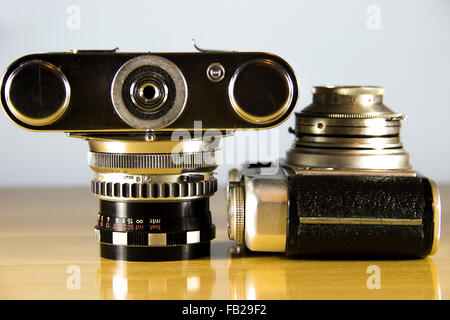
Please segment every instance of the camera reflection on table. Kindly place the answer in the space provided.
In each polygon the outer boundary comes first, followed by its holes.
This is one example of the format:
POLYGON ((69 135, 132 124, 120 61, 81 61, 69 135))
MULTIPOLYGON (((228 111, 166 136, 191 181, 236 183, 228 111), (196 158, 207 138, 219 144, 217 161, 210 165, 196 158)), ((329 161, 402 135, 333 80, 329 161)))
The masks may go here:
POLYGON ((229 262, 228 271, 230 286, 230 299, 354 299, 441 299, 441 295, 437 270, 432 258, 405 260, 318 260, 316 258, 290 258, 276 254, 264 253, 254 253, 240 246, 231 246, 229 250, 229 262))
POLYGON ((173 299, 177 300, 192 299, 211 299, 211 296, 216 277, 216 271, 211 267, 210 258, 203 258, 191 261, 155 262, 138 262, 118 261, 100 258, 100 266, 97 272, 97 285, 99 289, 99 295, 101 299, 173 299))
POLYGON ((278 253, 254 253, 242 247, 223 242, 217 243, 213 242, 211 258, 204 258, 187 261, 157 262, 135 262, 117 261, 101 258, 96 278, 100 299, 215 299, 219 297, 233 300, 237 299, 241 300, 266 299, 270 300, 307 299, 441 299, 441 295, 437 270, 432 258, 404 260, 349 260, 339 259, 329 260, 313 258, 290 258, 278 253), (227 244, 229 250, 223 250, 227 244))

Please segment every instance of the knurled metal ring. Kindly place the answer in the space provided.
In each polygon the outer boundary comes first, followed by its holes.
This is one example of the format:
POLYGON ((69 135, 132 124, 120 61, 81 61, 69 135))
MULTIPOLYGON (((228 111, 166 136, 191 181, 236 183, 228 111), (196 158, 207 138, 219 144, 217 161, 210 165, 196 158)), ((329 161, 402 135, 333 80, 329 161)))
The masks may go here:
POLYGON ((380 118, 393 121, 398 120, 405 120, 407 116, 403 114, 391 113, 374 112, 362 113, 321 113, 301 112, 297 114, 297 118, 303 118, 301 117, 312 118, 323 118, 328 119, 326 118, 337 119, 376 119, 380 118))
POLYGON ((209 152, 186 152, 182 153, 140 154, 116 153, 88 152, 88 162, 89 166, 98 170, 117 171, 119 172, 123 169, 154 170, 159 169, 192 169, 212 167, 216 167, 218 164, 217 154, 213 151, 209 152))
POLYGON ((91 188, 93 193, 100 198, 108 200, 166 200, 175 199, 180 200, 184 198, 201 197, 205 197, 213 195, 217 190, 217 178, 212 178, 207 180, 166 183, 157 182, 153 183, 139 183, 107 182, 94 178, 91 182, 91 188))
POLYGON ((241 244, 244 242, 245 214, 244 194, 244 190, 240 183, 230 183, 229 187, 228 204, 228 235, 230 240, 234 240, 237 244, 241 244))

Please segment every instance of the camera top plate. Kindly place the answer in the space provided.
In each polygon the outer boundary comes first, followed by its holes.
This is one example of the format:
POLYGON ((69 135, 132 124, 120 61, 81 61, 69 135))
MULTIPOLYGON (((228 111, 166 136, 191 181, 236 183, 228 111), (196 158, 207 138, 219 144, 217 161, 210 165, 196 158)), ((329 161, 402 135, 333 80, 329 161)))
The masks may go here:
POLYGON ((97 132, 114 133, 156 131, 172 131, 178 129, 196 130, 194 121, 201 121, 201 130, 216 129, 220 130, 255 129, 271 128, 280 124, 288 118, 294 110, 298 95, 298 86, 294 72, 287 62, 273 54, 257 52, 148 53, 121 53, 113 51, 75 51, 73 52, 34 54, 22 57, 12 63, 4 73, 1 85, 1 103, 8 117, 19 126, 32 131, 97 132))

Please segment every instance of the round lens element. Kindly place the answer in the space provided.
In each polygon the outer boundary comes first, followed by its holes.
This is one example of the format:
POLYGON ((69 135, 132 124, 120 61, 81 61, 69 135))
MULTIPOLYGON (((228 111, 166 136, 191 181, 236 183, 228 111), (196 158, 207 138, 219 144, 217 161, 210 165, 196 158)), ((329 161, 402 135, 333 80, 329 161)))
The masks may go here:
POLYGON ((149 102, 160 96, 159 91, 159 90, 154 84, 150 83, 146 83, 139 88, 139 97, 143 100, 148 103, 149 102))
POLYGON ((70 87, 66 77, 57 67, 49 63, 38 60, 33 60, 25 63, 21 65, 10 74, 5 84, 5 96, 7 105, 12 113, 21 121, 29 125, 38 126, 48 125, 57 120, 66 111, 70 98, 70 87))
POLYGON ((144 112, 153 113, 161 109, 165 104, 168 99, 169 94, 169 90, 165 80, 162 76, 154 72, 145 72, 134 80, 130 87, 129 96, 134 106, 144 112))
POLYGON ((294 89, 293 82, 288 73, 282 66, 270 60, 262 59, 257 59, 244 64, 235 72, 230 82, 228 91, 231 104, 234 109, 239 116, 249 122, 261 124, 269 123, 278 119, 288 110, 293 99, 294 89))

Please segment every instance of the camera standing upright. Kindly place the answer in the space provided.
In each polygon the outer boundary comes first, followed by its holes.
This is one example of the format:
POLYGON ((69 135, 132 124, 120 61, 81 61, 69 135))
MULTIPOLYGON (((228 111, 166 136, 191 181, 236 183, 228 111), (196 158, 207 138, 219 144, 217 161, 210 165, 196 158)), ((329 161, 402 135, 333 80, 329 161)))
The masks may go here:
POLYGON ((296 78, 290 66, 280 57, 268 53, 218 52, 180 53, 121 53, 114 51, 89 51, 77 50, 72 52, 37 54, 22 57, 11 64, 4 74, 1 87, 1 101, 6 114, 15 124, 28 130, 66 132, 69 136, 81 138, 88 141, 90 149, 88 162, 95 175, 91 183, 93 192, 101 201, 95 230, 103 258, 145 261, 190 259, 210 255, 210 242, 215 236, 215 229, 209 208, 209 197, 215 193, 218 185, 213 171, 220 163, 218 141, 226 130, 265 129, 279 125, 294 111, 298 93, 296 78), (201 128, 194 126, 197 121, 201 121, 201 128))

